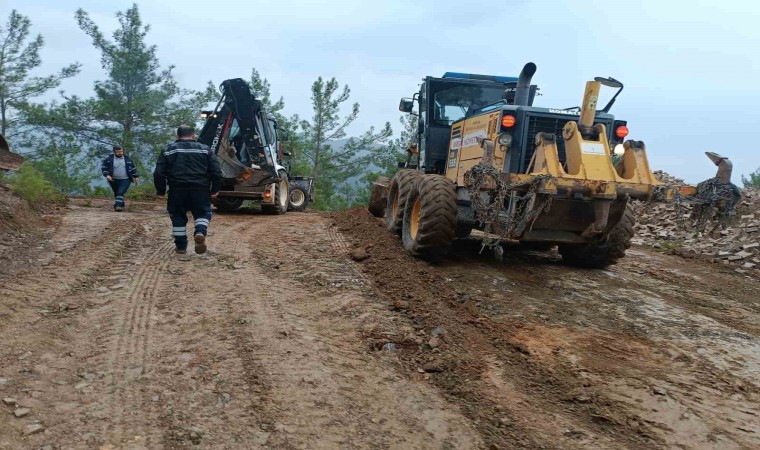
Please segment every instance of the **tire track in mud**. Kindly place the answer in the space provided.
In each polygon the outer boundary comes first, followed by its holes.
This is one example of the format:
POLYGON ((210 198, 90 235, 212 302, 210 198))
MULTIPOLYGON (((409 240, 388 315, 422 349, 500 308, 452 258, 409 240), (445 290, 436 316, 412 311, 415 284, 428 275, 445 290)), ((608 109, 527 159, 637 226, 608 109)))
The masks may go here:
POLYGON ((128 434, 134 436, 150 435, 143 429, 151 418, 144 414, 134 423, 131 416, 128 420, 125 415, 133 416, 134 411, 146 412, 144 407, 147 403, 139 390, 141 377, 151 372, 151 362, 148 355, 151 344, 151 315, 161 284, 161 279, 167 269, 169 252, 173 245, 171 241, 166 241, 141 262, 129 286, 125 291, 124 298, 112 317, 116 324, 111 331, 111 344, 107 363, 111 377, 111 400, 110 409, 114 419, 104 434, 111 442, 123 442, 128 434))
MULTIPOLYGON (((348 242, 334 230, 326 230, 324 217, 310 214, 294 214, 290 217, 266 219, 277 220, 278 236, 263 249, 253 239, 248 246, 237 245, 232 253, 237 259, 254 260, 259 269, 233 271, 231 277, 264 287, 256 293, 240 292, 231 301, 230 312, 245 318, 230 324, 236 329, 238 356, 244 363, 252 391, 256 392, 258 420, 267 434, 264 448, 385 448, 397 446, 412 448, 474 448, 482 445, 469 425, 437 395, 407 381, 394 370, 379 364, 374 356, 367 354, 365 344, 357 334, 357 326, 376 314, 365 295, 369 293, 353 262, 342 256, 349 252, 348 242)), ((270 229, 267 223, 247 222, 248 233, 255 235, 255 229, 270 229)))
MULTIPOLYGON (((60 404, 78 408, 80 413, 48 415, 47 428, 62 442, 83 444, 81 435, 69 432, 79 423, 87 423, 88 417, 107 417, 99 414, 109 407, 109 396, 100 391, 100 380, 97 374, 109 375, 98 361, 106 350, 101 348, 107 340, 108 333, 114 330, 113 311, 119 303, 118 296, 129 283, 126 271, 132 265, 149 228, 144 225, 143 220, 129 216, 106 216, 105 221, 102 213, 86 210, 65 216, 53 239, 56 253, 51 253, 41 268, 36 268, 15 278, 12 285, 2 287, 23 295, 32 307, 48 307, 43 321, 35 321, 35 329, 24 335, 21 341, 45 346, 35 354, 55 359, 54 367, 45 369, 40 373, 33 372, 32 382, 41 388, 48 406, 60 404), (41 387, 46 383, 64 386, 72 379, 76 387, 53 389, 41 387), (96 289, 97 285, 113 286, 102 291, 96 289), (87 373, 86 381, 82 380, 87 373)), ((87 437, 88 445, 94 444, 93 437, 87 437)), ((107 434, 103 434, 94 440, 100 441, 107 434)), ((40 400, 36 400, 37 409, 41 409, 40 400)), ((25 318, 20 314, 16 314, 16 319, 25 318)))
MULTIPOLYGON (((15 275, 12 279, 0 280, 0 295, 4 300, 2 307, 12 308, 21 301, 34 307, 51 308, 42 312, 53 312, 60 306, 80 303, 80 296, 75 294, 87 291, 110 271, 110 267, 115 264, 123 255, 121 248, 130 247, 145 233, 136 220, 128 220, 110 223, 113 233, 104 233, 101 227, 82 227, 82 220, 69 220, 67 215, 62 226, 54 236, 54 240, 64 235, 66 244, 62 250, 49 258, 41 265, 15 275)), ((5 323, 9 325, 22 316, 9 314, 5 323)))

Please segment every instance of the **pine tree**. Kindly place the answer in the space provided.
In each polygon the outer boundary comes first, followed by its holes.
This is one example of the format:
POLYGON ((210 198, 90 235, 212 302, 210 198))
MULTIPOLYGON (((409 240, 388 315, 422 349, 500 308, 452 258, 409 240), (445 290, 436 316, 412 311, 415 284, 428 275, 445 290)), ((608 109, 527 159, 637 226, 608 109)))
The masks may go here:
POLYGON ((119 26, 113 34, 113 40, 108 40, 87 13, 80 8, 75 14, 80 28, 92 39, 93 46, 101 52, 101 64, 107 75, 106 79, 95 83, 95 97, 87 100, 72 98, 62 107, 77 112, 74 122, 68 124, 74 132, 89 139, 94 146, 94 156, 99 156, 110 151, 110 144, 120 144, 141 168, 151 167, 156 155, 167 141, 172 138, 174 129, 181 123, 197 124, 200 110, 208 103, 216 99, 218 95, 210 82, 204 92, 180 89, 172 73, 174 65, 162 69, 156 55, 156 46, 145 43, 151 26, 142 24, 137 4, 117 15, 119 26))
POLYGON ((0 133, 7 136, 28 131, 21 127, 24 121, 21 112, 30 107, 29 100, 58 87, 64 79, 72 77, 79 73, 80 64, 73 63, 61 69, 56 74, 40 77, 30 76, 30 72, 42 64, 39 53, 44 44, 44 38, 39 34, 28 42, 31 24, 31 20, 12 9, 7 23, 4 27, 0 27, 0 133))
POLYGON ((347 136, 347 129, 355 120, 359 113, 359 103, 352 103, 350 113, 341 117, 341 105, 350 99, 350 88, 345 84, 342 89, 335 77, 327 81, 320 77, 312 84, 312 96, 313 116, 311 121, 302 121, 301 126, 305 138, 304 156, 311 168, 311 175, 314 179, 316 190, 316 198, 315 207, 323 209, 339 209, 346 206, 349 202, 353 188, 348 181, 361 176, 378 152, 383 150, 382 144, 392 135, 391 124, 387 123, 380 131, 375 131, 374 126, 357 138, 351 138, 341 146, 335 145, 335 141, 341 140, 347 136))

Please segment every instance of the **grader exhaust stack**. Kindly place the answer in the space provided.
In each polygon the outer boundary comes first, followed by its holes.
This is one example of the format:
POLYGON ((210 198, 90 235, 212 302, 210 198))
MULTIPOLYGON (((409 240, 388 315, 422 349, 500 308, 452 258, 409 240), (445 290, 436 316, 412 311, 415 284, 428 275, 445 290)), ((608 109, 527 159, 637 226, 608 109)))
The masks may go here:
POLYGON ((23 162, 24 158, 10 151, 10 147, 7 141, 4 136, 0 134, 0 170, 18 170, 23 162))

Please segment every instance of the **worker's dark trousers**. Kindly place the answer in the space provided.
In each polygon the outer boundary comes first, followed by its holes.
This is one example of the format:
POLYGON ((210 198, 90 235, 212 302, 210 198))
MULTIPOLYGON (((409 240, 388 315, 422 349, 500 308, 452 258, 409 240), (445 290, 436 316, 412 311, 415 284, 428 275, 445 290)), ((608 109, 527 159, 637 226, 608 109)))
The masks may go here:
POLYGON ((191 212, 195 222, 194 235, 199 234, 206 236, 212 212, 209 190, 174 190, 170 189, 168 193, 167 207, 172 223, 172 233, 177 250, 186 250, 188 242, 187 233, 187 213, 191 212))
POLYGON ((124 197, 127 191, 131 184, 131 179, 114 179, 109 183, 113 191, 115 198, 114 208, 121 207, 122 209, 125 205, 124 201, 124 197))

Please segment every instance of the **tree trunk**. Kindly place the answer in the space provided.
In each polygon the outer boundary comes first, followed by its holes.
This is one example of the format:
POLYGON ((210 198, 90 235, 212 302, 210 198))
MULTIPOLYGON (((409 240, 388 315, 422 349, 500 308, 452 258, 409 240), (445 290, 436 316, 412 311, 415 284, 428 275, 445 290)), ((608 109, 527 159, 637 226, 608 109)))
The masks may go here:
POLYGON ((0 101, 0 133, 4 136, 6 135, 7 127, 6 108, 6 104, 5 100, 1 100, 3 101, 0 101))
POLYGON ((315 147, 314 154, 314 165, 312 175, 313 181, 313 185, 316 187, 319 173, 319 167, 321 152, 321 140, 317 140, 315 147))

